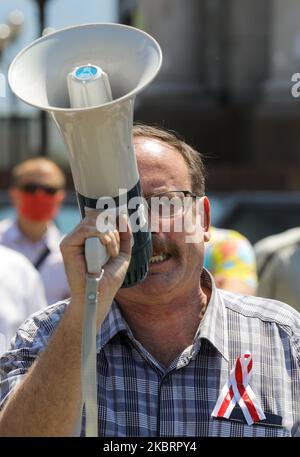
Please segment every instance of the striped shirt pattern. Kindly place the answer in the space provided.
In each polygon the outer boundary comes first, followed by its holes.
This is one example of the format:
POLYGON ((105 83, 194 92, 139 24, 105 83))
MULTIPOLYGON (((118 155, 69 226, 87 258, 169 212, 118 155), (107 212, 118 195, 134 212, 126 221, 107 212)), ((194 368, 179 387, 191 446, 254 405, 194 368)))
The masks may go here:
MULTIPOLYGON (((206 280, 211 282, 212 294, 206 311, 197 331, 192 345, 188 347, 166 368, 160 365, 134 337, 115 301, 97 336, 98 398, 99 436, 112 437, 142 436, 147 437, 186 437, 190 436, 255 437, 300 436, 300 315, 289 306, 276 301, 230 293, 216 289, 211 276, 205 271, 206 280), (251 387, 267 417, 267 422, 248 426, 236 406, 228 420, 211 417, 212 410, 238 356, 242 355, 248 351, 252 354, 253 362, 251 387), (283 420, 281 426, 274 418, 283 420)), ((0 403, 2 407, 46 345, 68 306, 68 300, 51 306, 42 312, 36 313, 19 328, 10 350, 0 360, 0 403)), ((84 433, 84 415, 81 432, 84 433)))

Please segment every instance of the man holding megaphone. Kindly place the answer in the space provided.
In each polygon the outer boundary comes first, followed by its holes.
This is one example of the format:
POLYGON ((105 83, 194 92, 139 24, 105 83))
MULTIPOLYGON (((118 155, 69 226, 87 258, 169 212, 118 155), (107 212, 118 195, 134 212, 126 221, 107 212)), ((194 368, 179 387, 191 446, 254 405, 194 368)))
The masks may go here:
POLYGON ((264 299, 233 294, 216 289, 212 276, 203 267, 204 243, 210 239, 209 228, 210 211, 208 201, 204 194, 203 166, 199 154, 173 134, 151 127, 139 126, 134 128, 134 143, 143 191, 149 205, 149 223, 152 229, 153 254, 150 260, 150 271, 145 281, 131 288, 121 288, 130 261, 131 235, 127 216, 120 215, 125 230, 100 233, 97 228, 98 212, 89 211, 84 220, 63 241, 61 246, 72 295, 69 303, 58 303, 26 324, 18 333, 14 351, 7 354, 1 365, 3 376, 1 390, 4 407, 0 420, 0 434, 12 436, 68 436, 72 434, 81 409, 81 346, 84 306, 86 265, 83 245, 88 237, 95 236, 105 245, 110 257, 100 282, 97 322, 104 322, 99 329, 97 344, 98 436, 230 436, 232 432, 236 436, 270 436, 289 436, 299 434, 299 384, 298 347, 296 337, 299 327, 299 315, 285 304, 264 299), (227 385, 229 373, 240 360, 252 360, 254 375, 246 388, 251 390, 250 405, 233 396, 230 416, 222 413, 222 386, 227 385), (188 208, 192 208, 192 216, 177 232, 178 222, 186 219, 188 208), (153 210, 157 196, 162 200, 158 211, 153 210), (201 224, 194 224, 198 210, 201 214, 201 224), (192 199, 192 207, 184 206, 185 199, 192 199), (169 232, 161 229, 168 219, 169 232), (290 400, 290 408, 284 408, 287 396, 290 400), (170 201, 169 213, 163 211, 170 201), (227 426, 238 422, 239 428, 227 426), (17 388, 16 380, 23 380, 17 388), (238 401, 243 407, 234 406, 238 401), (283 343, 286 349, 280 352, 283 343))
POLYGON ((149 83, 160 67, 161 55, 158 44, 148 35, 133 28, 109 24, 92 24, 59 31, 36 41, 17 56, 11 67, 9 78, 12 88, 21 99, 50 112, 66 142, 83 221, 62 242, 61 247, 71 292, 71 299, 53 305, 30 319, 19 329, 12 348, 0 361, 0 436, 68 436, 76 434, 91 436, 290 436, 300 434, 300 355, 299 314, 285 304, 218 290, 211 275, 203 267, 204 245, 210 238, 210 209, 204 186, 204 170, 200 154, 172 133, 148 126, 132 126, 133 103, 135 94, 149 83), (106 226, 102 222, 114 217, 116 222, 106 226), (108 209, 101 206, 104 196, 108 209))

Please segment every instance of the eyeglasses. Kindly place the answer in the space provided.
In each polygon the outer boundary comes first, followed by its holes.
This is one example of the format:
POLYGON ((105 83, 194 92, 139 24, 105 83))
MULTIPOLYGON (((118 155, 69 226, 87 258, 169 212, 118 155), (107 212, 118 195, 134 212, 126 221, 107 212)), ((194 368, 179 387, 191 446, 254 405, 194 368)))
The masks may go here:
POLYGON ((144 199, 146 200, 148 206, 148 210, 151 216, 159 216, 159 218, 166 219, 173 218, 181 214, 185 213, 188 208, 191 208, 191 203, 192 199, 200 198, 201 197, 189 191, 181 190, 175 190, 173 191, 168 191, 151 195, 144 199))
POLYGON ((46 194, 51 195, 53 195, 60 190, 59 188, 45 185, 32 183, 28 183, 26 184, 21 185, 17 186, 23 191, 32 194, 38 191, 39 190, 43 190, 46 194))

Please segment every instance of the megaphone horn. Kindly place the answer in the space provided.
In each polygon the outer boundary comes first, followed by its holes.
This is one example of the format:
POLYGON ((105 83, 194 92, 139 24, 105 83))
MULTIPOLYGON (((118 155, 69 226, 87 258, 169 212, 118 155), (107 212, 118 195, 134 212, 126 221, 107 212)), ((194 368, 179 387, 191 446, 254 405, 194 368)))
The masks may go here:
MULTIPOLYGON (((117 24, 87 24, 64 29, 38 39, 19 53, 12 63, 9 72, 9 83, 14 93, 26 103, 49 112, 53 118, 66 143, 69 155, 69 159, 82 217, 86 208, 96 208, 98 200, 103 196, 114 198, 118 205, 119 189, 127 189, 126 201, 141 194, 138 172, 132 141, 132 132, 134 101, 135 95, 148 85, 160 69, 162 56, 158 43, 150 36, 144 32, 135 28, 117 24)), ((148 230, 138 230, 133 233, 132 259, 123 286, 132 286, 146 278, 151 250, 151 239, 148 230)))

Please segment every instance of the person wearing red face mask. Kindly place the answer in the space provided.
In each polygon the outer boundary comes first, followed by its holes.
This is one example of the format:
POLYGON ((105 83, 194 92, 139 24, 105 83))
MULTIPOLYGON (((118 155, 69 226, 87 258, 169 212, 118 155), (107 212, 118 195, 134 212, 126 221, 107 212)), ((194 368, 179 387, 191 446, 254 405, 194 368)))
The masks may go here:
POLYGON ((38 157, 26 160, 15 166, 12 172, 12 180, 9 192, 11 200, 16 210, 16 217, 13 221, 7 219, 0 222, 0 243, 25 255, 32 263, 40 273, 44 284, 47 300, 49 304, 66 298, 69 294, 69 289, 64 269, 62 257, 59 248, 59 244, 62 236, 53 221, 65 197, 65 177, 61 169, 50 159, 38 157))

